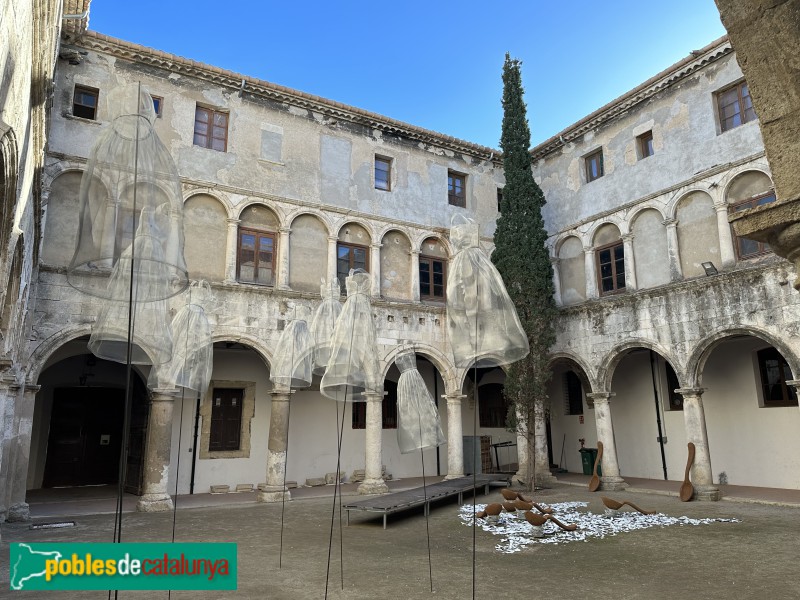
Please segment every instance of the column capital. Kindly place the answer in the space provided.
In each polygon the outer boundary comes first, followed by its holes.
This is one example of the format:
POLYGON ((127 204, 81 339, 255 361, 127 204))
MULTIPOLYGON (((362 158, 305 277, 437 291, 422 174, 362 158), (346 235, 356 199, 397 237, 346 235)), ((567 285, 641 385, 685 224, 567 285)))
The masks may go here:
POLYGON ((291 228, 287 226, 281 226, 279 229, 279 233, 283 235, 289 235, 291 232, 291 228))
POLYGON ((584 246, 583 249, 584 253, 587 254, 594 254, 595 252, 595 248, 592 246, 584 246))
POLYGON ((634 239, 634 234, 632 233, 625 233, 627 234, 623 234, 620 236, 623 241, 629 243, 633 241, 634 239))
POLYGON ((665 227, 672 228, 677 227, 678 223, 678 220, 674 218, 667 218, 662 221, 662 223, 665 227))
POLYGON ((410 253, 413 257, 414 255, 419 256, 421 253, 421 251, 416 249, 412 249, 411 248, 410 253))
POLYGON ((467 398, 467 394, 458 393, 450 394, 445 394, 441 395, 441 398, 446 400, 449 403, 460 403, 467 398))
POLYGON ((272 402, 290 402, 290 396, 295 391, 288 388, 277 389, 273 388, 269 393, 272 398, 272 402))
POLYGON ((679 388, 674 391, 682 395, 684 398, 689 397, 701 397, 704 392, 708 388, 696 387, 690 387, 686 388, 679 388))
POLYGON ((562 260, 558 257, 551 256, 549 260, 553 266, 558 266, 562 260))
POLYGON ((240 224, 242 220, 235 218, 230 218, 226 219, 226 221, 229 226, 236 226, 240 224))
POLYGON ((334 243, 339 241, 338 238, 338 236, 333 235, 329 235, 327 239, 328 239, 329 242, 334 242, 334 243))
POLYGON ((800 391, 800 379, 795 379, 797 380, 786 380, 785 382, 786 384, 795 388, 799 391, 800 391))
POLYGON ((714 210, 718 213, 725 212, 727 215, 728 209, 728 204, 724 201, 719 203, 715 203, 713 206, 714 210))
POLYGON ((151 402, 173 402, 178 394, 179 390, 175 388, 156 388, 151 390, 151 402))
POLYGON ((25 384, 24 388, 26 392, 37 393, 41 390, 41 385, 31 384, 25 384))
POLYGON ((382 401, 387 392, 365 391, 363 393, 366 402, 375 402, 382 401))
POLYGON ((372 242, 369 246, 373 249, 380 249, 383 245, 382 243, 378 242, 372 242))
POLYGON ((584 394, 589 398, 592 399, 595 404, 598 402, 609 402, 617 393, 606 391, 599 391, 597 392, 592 392, 584 394))

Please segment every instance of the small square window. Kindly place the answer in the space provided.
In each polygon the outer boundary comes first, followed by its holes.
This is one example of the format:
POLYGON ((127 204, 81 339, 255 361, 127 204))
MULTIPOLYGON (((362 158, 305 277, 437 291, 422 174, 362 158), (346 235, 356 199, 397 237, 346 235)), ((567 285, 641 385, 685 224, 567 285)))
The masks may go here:
POLYGON ((154 109, 157 117, 160 118, 162 115, 163 102, 163 98, 158 96, 151 96, 153 101, 154 109))
POLYGON ((207 108, 197 106, 196 111, 193 143, 195 145, 219 151, 226 152, 227 148, 228 122, 229 113, 207 108))
POLYGON ((450 205, 466 208, 466 175, 452 171, 448 171, 448 200, 450 205))
POLYGON ((585 157, 585 165, 587 182, 593 181, 603 176, 604 174, 602 148, 593 152, 585 157))
POLYGON ((717 93, 716 97, 720 127, 722 132, 729 130, 743 124, 758 119, 753 106, 748 87, 746 82, 743 81, 735 85, 717 93))
POLYGON ((73 106, 73 116, 79 117, 92 120, 96 120, 97 116, 97 108, 98 104, 99 90, 82 86, 76 85, 74 89, 73 106))
POLYGON ((648 157, 654 155, 653 136, 652 130, 637 136, 638 156, 640 160, 648 157))
POLYGON ((389 158, 375 155, 374 163, 375 189, 387 191, 391 191, 391 170, 392 160, 389 158))

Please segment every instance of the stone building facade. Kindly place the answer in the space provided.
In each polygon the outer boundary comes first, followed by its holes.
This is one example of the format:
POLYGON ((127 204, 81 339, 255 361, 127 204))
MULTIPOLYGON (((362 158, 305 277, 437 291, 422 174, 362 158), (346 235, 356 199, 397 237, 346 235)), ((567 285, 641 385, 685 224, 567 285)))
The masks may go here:
MULTIPOLYGON (((424 455, 424 471, 454 477, 471 470, 476 457, 464 454, 463 436, 488 435, 493 443, 518 442, 499 462, 524 464, 525 441, 506 431, 502 369, 480 370, 474 403, 475 376, 453 366, 446 334, 443 277, 452 251, 447 230, 453 214, 465 213, 481 223, 484 249, 490 251, 503 175, 497 151, 307 94, 77 28, 48 68, 55 73, 48 142, 35 183, 35 151, 18 159, 27 196, 15 213, 24 238, 17 267, 0 263, 18 290, 2 304, 28 317, 3 319, 3 340, 13 339, 0 395, 5 416, 0 476, 11 518, 25 518, 25 489, 113 482, 120 439, 124 366, 94 358, 86 341, 101 306, 67 284, 66 274, 78 229, 78 191, 93 142, 108 122, 107 93, 124 84, 140 83, 153 95, 159 115, 155 128, 175 160, 181 179, 185 210, 185 252, 190 278, 209 280, 216 300, 206 307, 213 325, 214 367, 210 389, 198 398, 169 390, 147 391, 147 368, 135 370, 126 489, 140 495, 140 510, 169 509, 169 493, 207 492, 214 485, 260 485, 260 500, 281 499, 284 476, 300 483, 336 470, 336 432, 344 420, 341 471, 365 470, 362 492, 382 491, 386 472, 399 477, 421 474, 420 456, 400 454, 395 439, 394 389, 399 373, 392 363, 403 342, 418 352, 418 366, 438 404, 449 443, 424 455), (344 409, 319 394, 317 385, 293 393, 272 387, 268 377, 280 332, 295 306, 316 308, 321 284, 359 265, 372 274, 372 303, 386 396, 344 409)), ((548 200, 545 211, 560 307, 549 420, 536 423, 537 479, 548 480, 551 464, 580 471, 579 439, 605 442, 603 487, 624 488, 625 476, 678 479, 686 461, 686 441, 698 446, 693 478, 700 498, 719 498, 719 482, 798 488, 800 461, 785 449, 799 418, 794 376, 800 365, 793 267, 756 244, 735 238, 728 224, 729 213, 772 199, 773 186, 755 114, 748 112, 746 86, 728 40, 721 38, 531 150, 534 173, 548 200)), ((19 116, 45 116, 18 97, 19 116)), ((170 300, 173 313, 186 301, 183 295, 170 300)), ((59 29, 53 13, 37 18, 59 29)))

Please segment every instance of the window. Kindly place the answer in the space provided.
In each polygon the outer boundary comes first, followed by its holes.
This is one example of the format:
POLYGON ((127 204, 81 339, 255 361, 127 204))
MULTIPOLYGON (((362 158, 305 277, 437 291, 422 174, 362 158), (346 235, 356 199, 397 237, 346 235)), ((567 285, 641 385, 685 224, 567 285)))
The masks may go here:
POLYGON ((340 242, 337 245, 337 277, 340 282, 343 296, 346 293, 345 282, 350 270, 361 268, 368 272, 368 248, 364 246, 340 242))
POLYGON ((677 411, 683 411, 683 396, 674 390, 679 389, 680 385, 676 373, 669 363, 666 363, 667 395, 669 402, 668 410, 677 411))
POLYGON ((445 300, 446 274, 446 262, 439 258, 424 256, 420 256, 419 261, 420 289, 420 298, 431 300, 445 300))
POLYGON ((391 191, 391 167, 392 161, 388 158, 375 155, 374 166, 375 188, 380 190, 391 191))
POLYGON ((497 188, 497 210, 499 214, 501 212, 503 196, 503 189, 501 188, 497 188))
POLYGON ((493 383, 479 386, 478 390, 479 402, 479 422, 481 427, 494 428, 505 428, 508 412, 508 407, 503 392, 503 385, 493 383))
POLYGON ((763 395, 763 406, 798 406, 798 401, 796 392, 793 387, 787 385, 786 381, 792 379, 792 372, 786 361, 776 348, 771 347, 757 352, 757 358, 760 372, 763 395))
POLYGON ((218 111, 208 108, 197 106, 196 110, 194 132, 194 145, 212 149, 218 151, 225 152, 227 148, 228 118, 228 113, 218 111))
POLYGON ((565 410, 567 415, 583 415, 583 392, 580 380, 576 374, 572 371, 568 371, 564 374, 563 381, 566 403, 565 410))
POLYGON ((587 182, 593 181, 603 176, 604 174, 602 149, 598 149, 585 157, 585 165, 587 182))
MULTIPOLYGON (((736 241, 736 246, 737 254, 739 259, 747 259, 759 256, 770 252, 769 246, 765 243, 750 239, 737 237, 734 232, 734 237, 736 241)), ((767 193, 736 204, 731 207, 732 212, 736 212, 764 205, 775 201, 776 197, 774 192, 767 193)))
POLYGON ((76 85, 74 89, 73 106, 73 116, 94 120, 96 120, 96 114, 98 102, 99 90, 82 86, 76 85))
POLYGON ((621 240, 597 249, 596 253, 598 268, 598 276, 601 294, 609 294, 625 290, 624 251, 623 243, 621 240))
POLYGON ((163 98, 158 96, 151 96, 153 101, 154 109, 157 117, 159 118, 162 116, 163 98))
POLYGON ((244 389, 214 388, 213 393, 210 433, 208 451, 235 451, 240 449, 240 438, 242 415, 242 408, 244 397, 244 389))
POLYGON ((448 171, 448 200, 450 205, 466 208, 466 186, 465 184, 466 176, 452 171, 448 171))
POLYGON ((720 126, 722 132, 726 131, 748 122, 755 120, 757 117, 754 110, 747 83, 745 81, 717 93, 717 102, 720 126))
MULTIPOLYGON (((384 389, 385 393, 382 403, 382 429, 397 429, 398 418, 397 413, 397 383, 388 380, 384 380, 384 389)), ((366 429, 366 402, 352 402, 352 429, 366 429)))
POLYGON ((263 285, 274 285, 274 279, 276 247, 275 234, 251 229, 240 228, 239 233, 237 271, 237 279, 242 282, 256 283, 263 285))
POLYGON ((642 134, 635 139, 637 139, 638 157, 641 159, 654 155, 653 138, 652 130, 642 134))

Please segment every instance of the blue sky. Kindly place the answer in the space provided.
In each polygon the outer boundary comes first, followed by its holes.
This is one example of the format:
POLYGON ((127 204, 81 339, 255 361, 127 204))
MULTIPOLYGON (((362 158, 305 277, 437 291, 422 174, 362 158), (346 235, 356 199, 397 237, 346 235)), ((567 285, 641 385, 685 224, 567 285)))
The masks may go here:
POLYGON ((505 2, 431 0, 318 2, 216 1, 93 0, 89 28, 102 33, 348 104, 422 127, 495 148, 499 146, 502 89, 501 72, 505 52, 523 61, 522 72, 533 144, 537 144, 725 33, 713 0, 611 1, 565 0, 512 0, 505 2))

